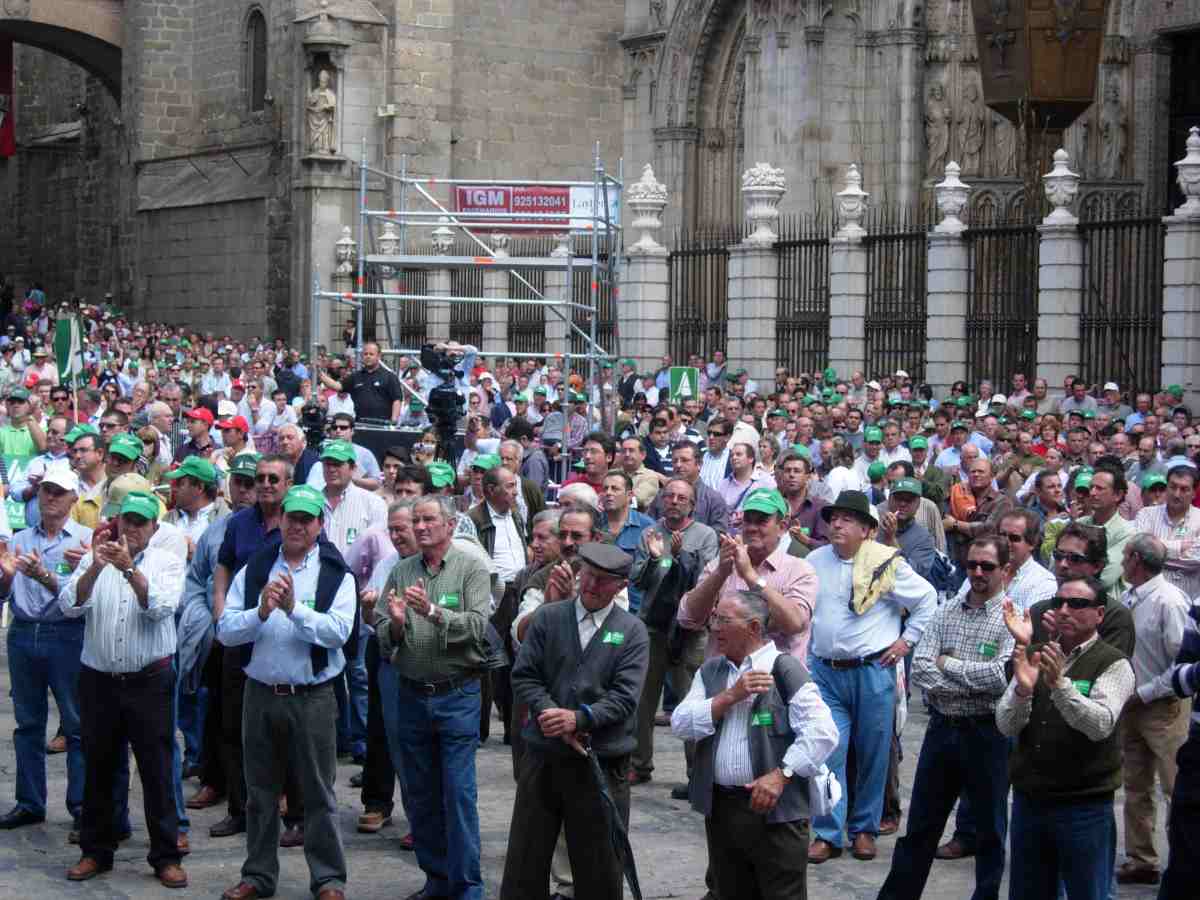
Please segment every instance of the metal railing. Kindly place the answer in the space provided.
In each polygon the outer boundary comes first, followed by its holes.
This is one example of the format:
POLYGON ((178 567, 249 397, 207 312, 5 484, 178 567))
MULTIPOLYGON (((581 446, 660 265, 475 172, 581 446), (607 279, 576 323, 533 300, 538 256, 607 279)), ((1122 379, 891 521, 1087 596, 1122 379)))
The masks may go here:
POLYGON ((669 255, 669 320, 666 324, 670 353, 674 359, 681 360, 698 353, 708 360, 716 350, 726 350, 728 322, 728 278, 729 246, 741 238, 741 231, 732 227, 701 230, 689 233, 677 233, 673 248, 669 255))
POLYGON ((925 210, 894 212, 881 210, 863 222, 868 234, 862 239, 867 252, 867 299, 864 325, 867 371, 875 376, 903 369, 916 382, 924 381, 926 364, 926 286, 928 217, 925 210))
POLYGON ((1019 220, 987 222, 978 227, 971 227, 964 235, 969 257, 968 296, 966 323, 967 355, 967 380, 971 385, 987 379, 995 384, 1006 384, 1012 374, 1019 372, 1032 379, 1037 369, 1039 239, 1035 221, 1019 220))
POLYGON ((824 217, 789 217, 781 222, 779 241, 774 245, 778 256, 778 291, 776 329, 776 365, 786 366, 792 373, 817 371, 825 367, 828 360, 829 334, 829 244, 832 223, 824 217))

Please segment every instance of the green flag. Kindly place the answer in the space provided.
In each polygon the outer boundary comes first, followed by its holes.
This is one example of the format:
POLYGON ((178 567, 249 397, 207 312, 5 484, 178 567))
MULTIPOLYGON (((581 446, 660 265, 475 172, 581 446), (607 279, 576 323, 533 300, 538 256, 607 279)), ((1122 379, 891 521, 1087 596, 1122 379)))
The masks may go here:
POLYGON ((54 343, 54 347, 60 382, 75 388, 82 378, 83 364, 81 332, 78 318, 72 314, 57 318, 54 343))

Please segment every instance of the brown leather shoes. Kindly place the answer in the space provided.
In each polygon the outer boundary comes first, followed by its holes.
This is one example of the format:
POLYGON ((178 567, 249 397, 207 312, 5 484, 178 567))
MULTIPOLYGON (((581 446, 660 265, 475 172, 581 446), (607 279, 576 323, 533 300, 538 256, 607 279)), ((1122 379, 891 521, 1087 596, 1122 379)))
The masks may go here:
POLYGON ((1160 882, 1160 873, 1157 869, 1141 866, 1132 861, 1128 861, 1120 866, 1116 873, 1116 881, 1120 884, 1139 884, 1152 885, 1160 882))
POLYGON ((67 875, 68 880, 79 882, 89 880, 105 872, 111 871, 112 865, 103 866, 96 858, 83 856, 77 864, 68 870, 67 875))
POLYGON ((342 890, 333 888, 328 888, 320 891, 317 895, 317 900, 345 900, 345 895, 342 890))
POLYGON ((942 860, 956 860, 970 857, 975 855, 973 850, 966 847, 956 839, 952 839, 935 850, 935 858, 942 860))
POLYGON ((190 852, 190 843, 188 834, 184 833, 178 834, 176 843, 177 849, 181 856, 187 856, 190 852))
POLYGON ((169 863, 160 867, 156 872, 157 878, 164 887, 176 889, 187 887, 188 881, 186 873, 180 864, 174 863, 169 863))
POLYGON ((234 886, 224 891, 222 895, 222 900, 256 900, 259 896, 255 887, 247 882, 241 882, 234 886))
POLYGON ((851 852, 856 859, 863 860, 871 860, 875 858, 877 854, 874 836, 868 833, 860 833, 854 837, 851 852))
POLYGON ((881 836, 886 836, 894 834, 898 832, 900 823, 898 818, 885 818, 881 820, 878 833, 881 836))
POLYGON ((224 798, 216 789, 208 785, 202 785, 192 797, 186 801, 185 806, 189 809, 205 809, 219 804, 224 798))
POLYGON ((812 841, 809 846, 808 853, 808 860, 810 864, 816 865, 841 856, 843 852, 842 848, 833 846, 831 843, 823 839, 818 838, 812 841))

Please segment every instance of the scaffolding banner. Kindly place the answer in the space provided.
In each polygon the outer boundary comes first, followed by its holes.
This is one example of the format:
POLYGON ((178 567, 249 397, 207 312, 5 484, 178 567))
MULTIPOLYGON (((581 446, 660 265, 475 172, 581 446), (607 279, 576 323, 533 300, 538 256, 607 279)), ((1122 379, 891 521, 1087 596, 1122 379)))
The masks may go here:
MULTIPOLYGON (((512 215, 510 222, 540 226, 532 230, 559 231, 565 228, 584 229, 592 227, 593 190, 591 186, 497 186, 457 186, 455 193, 456 211, 468 215, 482 213, 512 215), (526 214, 533 214, 538 218, 521 218, 526 214), (541 218, 552 215, 556 218, 541 218)), ((615 221, 618 207, 617 193, 615 189, 609 191, 610 218, 615 221)), ((495 222, 495 230, 503 230, 503 223, 495 222)), ((604 222, 595 224, 600 231, 604 231, 604 222)), ((487 227, 487 220, 481 220, 475 224, 487 227)))
POLYGON ((14 99, 13 42, 11 38, 0 37, 0 157, 6 158, 14 155, 16 151, 13 111, 15 106, 14 99))

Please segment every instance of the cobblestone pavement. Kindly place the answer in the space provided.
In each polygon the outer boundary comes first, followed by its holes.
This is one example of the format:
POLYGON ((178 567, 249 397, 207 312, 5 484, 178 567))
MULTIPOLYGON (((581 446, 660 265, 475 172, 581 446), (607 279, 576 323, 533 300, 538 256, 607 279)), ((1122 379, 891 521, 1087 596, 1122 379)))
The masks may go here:
MULTIPOLYGON (((192 853, 184 860, 191 884, 186 892, 169 891, 158 885, 144 859, 149 844, 141 813, 140 786, 134 777, 133 838, 120 847, 113 872, 81 885, 67 882, 64 871, 78 859, 78 848, 66 844, 70 821, 65 809, 65 755, 48 758, 50 804, 46 823, 0 834, 0 897, 105 898, 195 895, 214 897, 237 881, 244 850, 243 837, 215 839, 208 836, 208 827, 223 816, 223 807, 192 813, 192 853)), ((669 791, 682 777, 683 755, 678 741, 660 727, 654 782, 633 789, 631 834, 645 897, 698 899, 704 895, 703 876, 706 860, 702 820, 681 801, 671 800, 669 791)), ((376 835, 360 835, 354 829, 360 809, 358 793, 347 786, 355 766, 340 765, 338 775, 339 812, 349 860, 349 896, 356 898, 402 899, 424 884, 413 854, 400 851, 397 843, 406 830, 402 818, 376 835)), ((502 873, 513 791, 509 748, 501 745, 497 720, 491 740, 481 748, 477 757, 484 872, 489 897, 497 897, 502 873)), ((809 897, 845 900, 873 900, 886 875, 895 838, 881 838, 877 860, 862 863, 846 856, 809 870, 809 897)), ((930 900, 959 900, 969 897, 974 883, 972 862, 936 862, 925 895, 930 900)), ((0 712, 0 812, 11 808, 15 765, 10 736, 13 726, 11 704, 3 703, 0 712)), ((301 849, 281 850, 280 899, 307 897, 307 871, 301 849)), ((905 736, 905 759, 900 773, 906 802, 925 722, 924 713, 913 711, 905 736)), ((1120 900, 1152 900, 1156 887, 1120 887, 1120 900)), ((8 695, 9 673, 6 661, 0 668, 0 696, 8 695)), ((1165 849, 1161 803, 1158 846, 1165 849)), ((185 783, 185 795, 195 791, 196 781, 185 783)), ((50 734, 56 723, 52 700, 50 734)))

